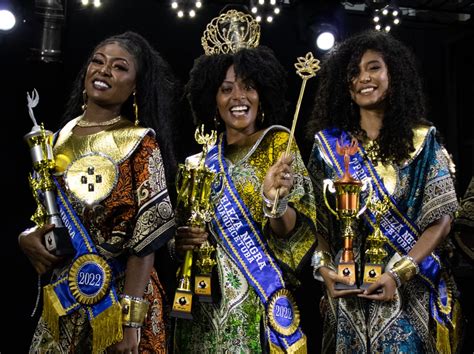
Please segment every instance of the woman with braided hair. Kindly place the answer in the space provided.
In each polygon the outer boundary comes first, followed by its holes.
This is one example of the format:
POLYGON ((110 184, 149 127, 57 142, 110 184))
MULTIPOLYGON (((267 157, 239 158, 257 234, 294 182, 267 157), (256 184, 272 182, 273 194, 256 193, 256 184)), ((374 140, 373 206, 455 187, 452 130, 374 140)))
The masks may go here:
POLYGON ((52 271, 51 281, 43 289, 44 307, 30 347, 31 352, 78 353, 102 352, 115 353, 165 353, 167 349, 167 316, 163 289, 154 266, 154 252, 164 245, 174 233, 174 219, 166 179, 173 176, 175 164, 172 146, 166 139, 170 136, 173 107, 176 96, 176 82, 168 65, 143 37, 132 31, 107 38, 96 46, 86 64, 79 74, 65 114, 66 123, 56 135, 53 150, 58 165, 56 174, 58 205, 63 223, 67 227, 74 249, 73 254, 67 257, 49 252, 44 242, 44 235, 53 230, 55 225, 47 225, 26 230, 18 237, 20 246, 39 275, 52 271))

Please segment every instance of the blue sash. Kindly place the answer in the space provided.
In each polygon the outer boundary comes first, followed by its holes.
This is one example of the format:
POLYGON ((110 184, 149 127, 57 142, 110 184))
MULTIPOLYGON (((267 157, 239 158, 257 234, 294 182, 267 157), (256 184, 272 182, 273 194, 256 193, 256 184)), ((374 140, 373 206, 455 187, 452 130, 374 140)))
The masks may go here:
POLYGON ((113 280, 123 271, 123 266, 114 260, 106 260, 98 254, 91 239, 57 181, 54 179, 57 189, 57 203, 62 221, 67 229, 76 252, 68 273, 62 275, 44 289, 45 297, 45 304, 44 317, 55 337, 58 338, 59 332, 57 321, 60 316, 68 315, 82 307, 85 309, 93 330, 93 347, 98 350, 102 349, 122 339, 121 308, 113 280))
MULTIPOLYGON (((359 151, 350 158, 349 169, 352 176, 360 180, 369 177, 373 188, 373 197, 375 201, 389 200, 389 209, 382 217, 380 228, 388 240, 389 245, 397 252, 402 255, 406 255, 411 250, 421 234, 417 225, 399 210, 395 201, 385 187, 371 161, 363 158, 366 154, 362 146, 359 146, 359 151)), ((453 306, 453 298, 448 290, 446 280, 441 275, 442 262, 436 252, 433 252, 419 264, 420 271, 419 275, 430 290, 430 300, 431 314, 434 319, 442 324, 451 323, 453 306)), ((343 176, 344 157, 336 153, 336 141, 340 140, 340 146, 350 144, 351 138, 346 132, 336 129, 327 129, 317 133, 316 137, 319 141, 324 153, 330 160, 339 179, 343 176)), ((375 216, 368 207, 364 214, 364 218, 370 230, 373 231, 375 223, 375 216)))
POLYGON ((294 352, 306 345, 306 338, 299 326, 299 313, 291 295, 285 288, 285 283, 280 269, 269 251, 265 240, 246 206, 240 197, 228 173, 228 168, 224 158, 224 134, 219 137, 219 143, 210 150, 206 159, 206 163, 212 170, 225 172, 223 193, 219 203, 215 208, 215 217, 212 221, 212 225, 222 240, 224 245, 248 281, 252 286, 265 306, 267 319, 270 324, 267 331, 270 347, 288 352, 294 352))

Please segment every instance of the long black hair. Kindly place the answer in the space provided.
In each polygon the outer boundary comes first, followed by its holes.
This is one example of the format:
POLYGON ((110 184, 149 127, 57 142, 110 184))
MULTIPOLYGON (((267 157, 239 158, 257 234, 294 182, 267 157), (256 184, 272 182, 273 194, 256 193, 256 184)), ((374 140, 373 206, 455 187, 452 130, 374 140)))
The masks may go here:
POLYGON ((196 59, 190 73, 190 78, 185 88, 186 94, 192 110, 195 124, 205 124, 208 129, 215 129, 214 120, 217 111, 216 94, 225 77, 227 71, 230 66, 234 65, 236 76, 246 81, 250 81, 254 84, 259 95, 261 109, 265 115, 263 123, 258 123, 260 129, 274 124, 278 124, 284 120, 287 106, 285 95, 287 86, 286 81, 286 72, 270 48, 263 46, 254 48, 242 49, 233 54, 203 55, 196 59))
POLYGON ((356 134, 361 134, 359 110, 356 104, 352 101, 349 90, 351 79, 359 75, 359 63, 364 53, 368 50, 373 50, 381 54, 387 66, 389 78, 389 88, 387 94, 383 123, 378 140, 380 149, 379 156, 383 161, 392 160, 396 162, 400 162, 408 158, 410 152, 414 150, 413 143, 413 128, 420 124, 431 124, 425 117, 426 113, 425 100, 421 79, 418 73, 415 59, 412 52, 402 43, 390 34, 373 30, 368 30, 355 35, 347 39, 327 54, 321 65, 321 69, 318 75, 318 84, 313 111, 308 127, 308 137, 314 139, 314 132, 327 128, 338 128, 356 134))
MULTIPOLYGON (((176 160, 172 136, 174 135, 174 115, 176 111, 176 104, 179 94, 178 83, 169 66, 157 51, 153 49, 147 40, 135 32, 127 31, 127 32, 109 37, 104 40, 96 46, 75 80, 70 98, 69 98, 63 118, 65 123, 82 113, 84 82, 87 69, 95 51, 106 44, 116 43, 129 52, 134 58, 137 65, 136 88, 136 98, 140 125, 154 129, 164 162, 168 186, 173 186, 176 169, 176 160)), ((127 117, 131 122, 135 120, 132 104, 132 96, 122 106, 121 115, 127 117)))

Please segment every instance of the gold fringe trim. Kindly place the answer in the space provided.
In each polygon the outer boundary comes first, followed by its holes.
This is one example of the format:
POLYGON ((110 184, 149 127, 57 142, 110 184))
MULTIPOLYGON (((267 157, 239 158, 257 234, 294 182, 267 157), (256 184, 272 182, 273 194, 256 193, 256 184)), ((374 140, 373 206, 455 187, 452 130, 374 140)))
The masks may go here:
POLYGON ((57 341, 59 341, 59 317, 64 316, 66 313, 56 294, 52 285, 48 285, 43 288, 43 309, 42 316, 49 328, 53 337, 57 341))
POLYGON ((439 353, 447 354, 456 353, 459 345, 462 331, 461 324, 461 310, 459 301, 455 300, 453 306, 452 323, 447 326, 441 324, 437 322, 436 327, 436 347, 439 353))
POLYGON ((99 353, 109 346, 122 340, 123 336, 122 323, 122 309, 119 302, 115 302, 113 305, 101 313, 90 321, 93 332, 93 353, 99 353))
POLYGON ((285 350, 281 348, 270 342, 270 354, 307 354, 307 339, 305 335, 303 335, 303 337, 295 343, 285 350))

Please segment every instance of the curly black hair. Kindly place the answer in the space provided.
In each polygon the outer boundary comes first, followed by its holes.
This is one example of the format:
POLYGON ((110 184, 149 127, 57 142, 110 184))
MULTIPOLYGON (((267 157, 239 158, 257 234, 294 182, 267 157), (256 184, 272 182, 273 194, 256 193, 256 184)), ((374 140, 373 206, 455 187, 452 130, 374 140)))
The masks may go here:
POLYGON ((413 128, 419 124, 428 125, 432 124, 425 117, 426 113, 425 100, 421 79, 418 73, 414 56, 408 47, 388 33, 372 30, 367 30, 348 38, 327 54, 321 65, 321 69, 318 75, 318 86, 316 91, 314 107, 308 127, 308 138, 313 139, 315 132, 327 128, 336 128, 350 132, 356 135, 365 134, 361 129, 359 111, 351 98, 349 89, 350 81, 359 74, 359 63, 364 53, 368 50, 373 50, 381 54, 386 64, 389 77, 389 88, 387 92, 383 123, 378 139, 379 149, 378 153, 382 161, 393 161, 398 163, 408 158, 410 153, 414 151, 413 142, 413 128))
MULTIPOLYGON (((285 96, 287 86, 286 81, 286 72, 270 48, 263 46, 242 49, 233 54, 203 55, 196 59, 190 73, 190 78, 185 87, 185 92, 192 109, 195 125, 204 124, 207 129, 215 129, 214 118, 217 111, 216 94, 225 77, 227 71, 230 66, 234 65, 236 76, 245 81, 250 81, 254 83, 259 96, 261 108, 265 115, 264 123, 259 123, 258 128, 264 128, 283 121, 286 113, 287 103, 285 96)), ((223 130, 223 123, 216 129, 223 130)))
MULTIPOLYGON (((135 58, 137 66, 136 87, 136 98, 140 125, 154 129, 164 162, 168 186, 173 186, 176 169, 176 161, 174 145, 170 138, 173 134, 173 116, 179 95, 178 83, 170 67, 155 49, 149 43, 144 37, 132 31, 128 31, 121 34, 115 35, 105 39, 97 45, 75 79, 70 97, 67 103, 65 112, 63 116, 64 124, 82 113, 84 82, 87 68, 95 52, 98 48, 111 43, 116 43, 125 49, 135 58)), ((121 114, 131 121, 135 120, 133 109, 133 99, 131 95, 128 100, 123 104, 121 114)))

